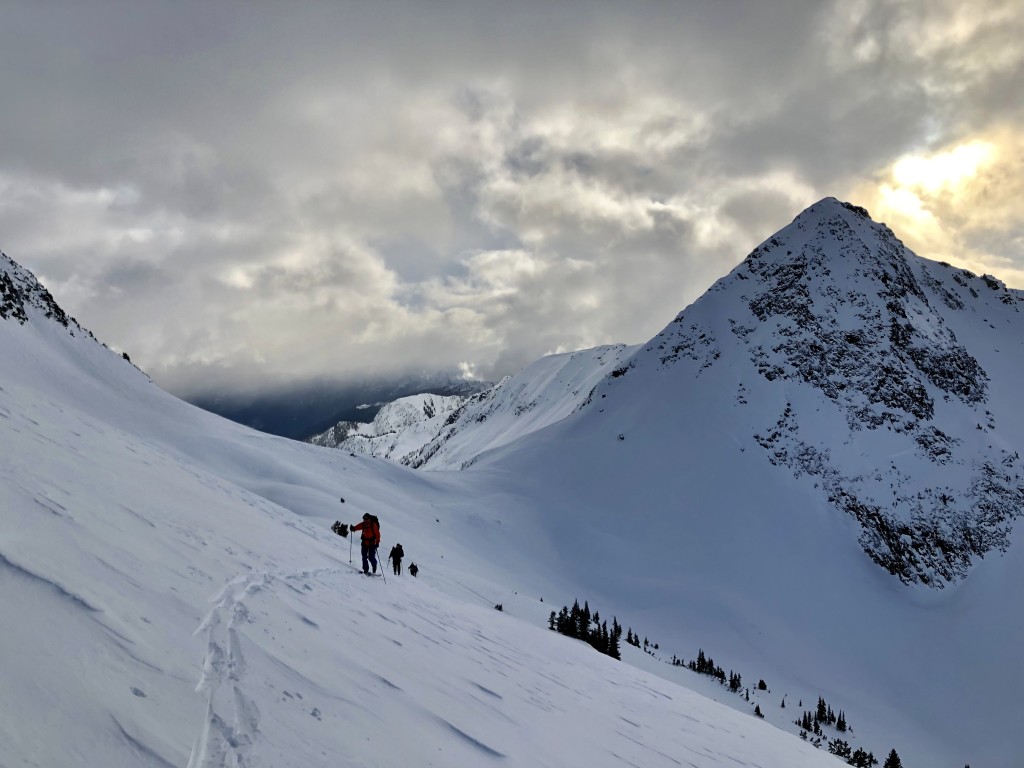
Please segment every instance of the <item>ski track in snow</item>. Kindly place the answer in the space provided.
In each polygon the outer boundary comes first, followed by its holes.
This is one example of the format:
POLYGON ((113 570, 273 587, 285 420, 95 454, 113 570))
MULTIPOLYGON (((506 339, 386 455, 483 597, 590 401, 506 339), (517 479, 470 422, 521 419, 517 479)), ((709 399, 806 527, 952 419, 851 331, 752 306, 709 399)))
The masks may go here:
MULTIPOLYGON (((211 601, 214 605, 193 634, 198 635, 206 630, 208 638, 207 651, 202 664, 202 673, 196 692, 208 691, 205 722, 194 743, 187 768, 243 768, 254 765, 253 752, 260 735, 260 712, 254 701, 246 694, 245 679, 246 666, 239 633, 239 626, 252 621, 245 600, 277 583, 302 594, 292 582, 307 582, 310 578, 342 572, 334 567, 275 574, 268 571, 255 571, 232 579, 211 601), (231 687, 228 694, 221 690, 226 686, 231 687)), ((304 619, 309 624, 316 626, 314 622, 304 619)))
POLYGON ((207 712, 204 725, 194 745, 187 768, 212 768, 248 765, 250 753, 259 733, 259 711, 243 691, 244 658, 238 636, 237 626, 249 617, 244 601, 247 595, 260 590, 271 581, 267 573, 256 573, 231 580, 214 599, 215 604, 194 633, 208 632, 208 649, 203 662, 201 678, 196 688, 197 692, 208 691, 207 712), (224 703, 219 695, 225 681, 231 687, 232 696, 224 703))

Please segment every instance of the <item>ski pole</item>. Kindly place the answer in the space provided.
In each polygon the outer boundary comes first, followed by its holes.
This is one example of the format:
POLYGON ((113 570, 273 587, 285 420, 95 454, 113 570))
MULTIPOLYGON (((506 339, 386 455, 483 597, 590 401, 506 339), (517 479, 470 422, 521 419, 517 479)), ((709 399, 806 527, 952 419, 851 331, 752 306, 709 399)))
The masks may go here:
MULTIPOLYGON (((349 536, 350 548, 349 563, 352 564, 352 542, 353 536, 351 535, 349 536)), ((342 497, 339 498, 340 503, 344 504, 346 500, 342 497)))
POLYGON ((379 558, 379 548, 375 548, 374 555, 378 565, 381 571, 381 577, 386 585, 386 579, 384 575, 384 566, 381 562, 379 558))

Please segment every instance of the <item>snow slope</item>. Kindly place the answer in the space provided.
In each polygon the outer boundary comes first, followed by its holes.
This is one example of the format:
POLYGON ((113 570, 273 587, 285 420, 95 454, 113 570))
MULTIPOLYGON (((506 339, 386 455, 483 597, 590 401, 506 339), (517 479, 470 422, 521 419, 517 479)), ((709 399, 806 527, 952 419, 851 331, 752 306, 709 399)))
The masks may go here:
POLYGON ((479 474, 430 475, 258 433, 193 408, 161 392, 142 373, 80 331, 49 316, 41 289, 28 273, 4 259, 4 312, 0 324, 0 580, 4 621, 0 642, 0 766, 245 766, 564 765, 829 766, 834 759, 774 727, 543 629, 549 599, 567 599, 543 558, 542 530, 517 517, 518 499, 479 474), (423 569, 419 578, 363 578, 349 562, 346 543, 327 530, 333 518, 354 519, 369 509, 382 517, 385 549, 397 538, 423 569))

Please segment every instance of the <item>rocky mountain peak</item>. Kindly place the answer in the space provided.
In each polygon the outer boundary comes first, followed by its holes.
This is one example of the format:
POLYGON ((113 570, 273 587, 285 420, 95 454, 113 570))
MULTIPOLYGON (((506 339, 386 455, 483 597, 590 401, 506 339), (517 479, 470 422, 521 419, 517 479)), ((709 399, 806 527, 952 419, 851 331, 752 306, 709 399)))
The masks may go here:
POLYGON ((745 303, 758 322, 754 338, 772 343, 756 345, 758 370, 769 380, 777 375, 810 383, 837 402, 841 399, 852 407, 851 417, 867 426, 876 427, 905 418, 931 419, 935 410, 934 396, 953 396, 970 405, 985 402, 988 377, 976 359, 961 345, 944 320, 941 302, 932 302, 910 262, 918 260, 888 228, 869 219, 863 209, 828 198, 807 210, 785 229, 756 249, 743 264, 756 286, 745 303), (851 391, 861 395, 856 405, 850 399, 851 391))
POLYGON ((938 586, 965 576, 973 558, 1007 547, 1011 522, 1024 512, 1024 489, 1016 436, 997 429, 1007 405, 991 401, 991 378, 979 358, 1002 360, 998 347, 1020 346, 1022 295, 997 281, 915 256, 886 225, 872 221, 864 208, 827 197, 801 213, 792 223, 769 238, 599 387, 594 395, 611 398, 617 390, 656 386, 659 378, 669 377, 676 392, 706 392, 726 418, 749 424, 766 460, 812 482, 827 502, 858 519, 861 545, 873 560, 903 580, 938 586), (977 352, 957 336, 966 332, 977 352))

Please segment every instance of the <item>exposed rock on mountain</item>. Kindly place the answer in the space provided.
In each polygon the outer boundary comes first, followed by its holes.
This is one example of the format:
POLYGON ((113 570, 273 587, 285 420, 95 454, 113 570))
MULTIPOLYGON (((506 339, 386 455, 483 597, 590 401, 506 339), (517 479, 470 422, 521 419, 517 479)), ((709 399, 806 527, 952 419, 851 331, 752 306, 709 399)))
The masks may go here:
POLYGON ((91 333, 85 330, 56 303, 49 291, 44 288, 33 275, 4 254, 0 252, 0 319, 13 320, 21 324, 28 322, 27 309, 34 309, 68 329, 74 334, 76 330, 91 337, 91 333))

